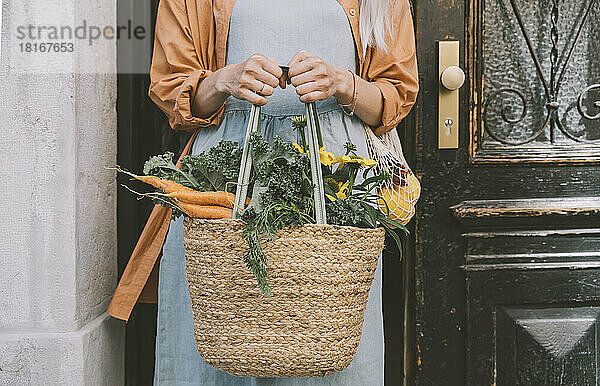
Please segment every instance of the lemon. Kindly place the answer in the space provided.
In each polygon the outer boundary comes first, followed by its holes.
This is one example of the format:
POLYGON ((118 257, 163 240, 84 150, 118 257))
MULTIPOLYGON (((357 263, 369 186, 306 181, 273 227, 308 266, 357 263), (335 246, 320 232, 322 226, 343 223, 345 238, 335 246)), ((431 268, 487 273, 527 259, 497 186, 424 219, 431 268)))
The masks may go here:
POLYGON ((378 204, 379 208, 384 214, 388 214, 389 218, 404 224, 408 223, 414 214, 415 210, 415 202, 419 197, 421 190, 419 181, 412 173, 408 174, 406 184, 402 186, 395 185, 391 186, 384 186, 379 189, 379 195, 378 204))

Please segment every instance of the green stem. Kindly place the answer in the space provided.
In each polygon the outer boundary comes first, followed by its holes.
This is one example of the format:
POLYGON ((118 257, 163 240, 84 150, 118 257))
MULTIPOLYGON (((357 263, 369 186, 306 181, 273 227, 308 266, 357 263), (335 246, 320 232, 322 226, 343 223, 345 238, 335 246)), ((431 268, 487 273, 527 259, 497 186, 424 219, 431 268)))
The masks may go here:
MULTIPOLYGON (((317 141, 320 149, 324 146, 324 143, 321 130, 321 129, 316 106, 316 102, 311 102, 310 104, 310 108, 308 109, 314 120, 315 125, 315 129, 317 137, 317 141)), ((308 122, 308 118, 307 116, 307 120, 308 122)))
POLYGON ((175 171, 182 175, 195 189, 199 189, 199 185, 196 179, 192 176, 190 176, 186 173, 185 173, 180 169, 176 167, 172 167, 171 166, 167 167, 162 167, 164 168, 175 171))
POLYGON ((306 151, 307 146, 306 141, 305 133, 303 128, 299 129, 299 130, 301 134, 302 147, 303 151, 306 151))
POLYGON ((378 187, 379 184, 374 184, 368 189, 370 190, 366 191, 361 200, 362 201, 364 201, 371 192, 371 191, 377 187, 378 187))

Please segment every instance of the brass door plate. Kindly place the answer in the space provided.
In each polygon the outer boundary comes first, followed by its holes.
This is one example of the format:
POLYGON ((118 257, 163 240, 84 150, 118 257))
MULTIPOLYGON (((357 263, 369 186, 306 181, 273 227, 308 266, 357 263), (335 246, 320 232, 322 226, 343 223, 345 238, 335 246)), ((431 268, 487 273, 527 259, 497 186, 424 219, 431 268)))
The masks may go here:
POLYGON ((459 66, 460 45, 460 41, 440 41, 438 44, 439 62, 438 69, 438 91, 439 95, 438 110, 438 149, 457 149, 459 145, 459 90, 450 91, 443 86, 441 80, 441 76, 445 69, 451 66, 459 66))

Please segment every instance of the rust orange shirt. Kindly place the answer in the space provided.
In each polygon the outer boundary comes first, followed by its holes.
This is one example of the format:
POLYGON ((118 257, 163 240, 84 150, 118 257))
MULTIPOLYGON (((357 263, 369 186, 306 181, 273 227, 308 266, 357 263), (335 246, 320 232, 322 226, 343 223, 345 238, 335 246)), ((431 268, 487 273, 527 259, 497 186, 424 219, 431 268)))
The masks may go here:
MULTIPOLYGON (((200 118, 192 115, 191 106, 199 83, 213 72, 225 66, 229 23, 235 0, 160 0, 155 32, 153 58, 150 74, 151 81, 149 96, 165 113, 173 129, 195 131, 207 126, 219 124, 224 110, 224 104, 209 118, 200 118)), ((388 51, 370 47, 363 53, 359 30, 359 0, 337 0, 343 7, 349 20, 357 49, 358 65, 358 76, 378 86, 383 97, 382 126, 373 129, 378 134, 393 129, 409 112, 415 102, 418 91, 418 79, 414 29, 408 0, 397 0, 392 16, 392 33, 387 39, 388 51)), ((132 254, 107 312, 114 317, 127 321, 137 300, 149 302, 156 301, 156 267, 169 226, 170 209, 156 205, 132 254)), ((194 134, 183 151, 182 156, 190 152, 194 134)), ((335 39, 324 35, 324 39, 335 39)))

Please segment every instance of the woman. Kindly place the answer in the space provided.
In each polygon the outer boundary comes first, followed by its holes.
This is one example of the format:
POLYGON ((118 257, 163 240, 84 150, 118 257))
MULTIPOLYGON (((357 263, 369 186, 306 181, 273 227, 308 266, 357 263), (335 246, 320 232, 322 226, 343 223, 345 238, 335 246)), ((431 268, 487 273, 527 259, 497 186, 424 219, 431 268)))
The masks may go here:
MULTIPOLYGON (((291 117, 305 112, 303 103, 316 101, 325 143, 329 151, 339 156, 347 140, 357 145, 359 155, 368 157, 363 122, 378 134, 393 129, 414 105, 418 88, 413 27, 408 0, 313 0, 160 0, 151 77, 150 97, 166 113, 173 129, 197 131, 191 147, 192 154, 202 152, 224 140, 243 142, 251 104, 262 105, 261 126, 265 137, 279 136, 290 142, 298 142, 297 133, 291 129, 291 117), (289 65, 287 77, 280 66, 289 65)), ((356 357, 348 368, 329 377, 309 379, 292 378, 274 379, 236 377, 215 369, 203 362, 195 347, 190 302, 184 272, 185 261, 181 219, 170 224, 160 263, 158 296, 159 302, 155 374, 155 385, 383 385, 384 347, 381 301, 381 260, 369 295, 362 337, 356 357)))

